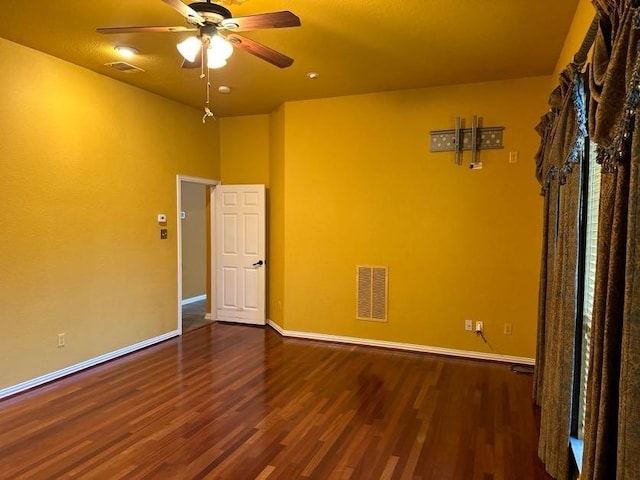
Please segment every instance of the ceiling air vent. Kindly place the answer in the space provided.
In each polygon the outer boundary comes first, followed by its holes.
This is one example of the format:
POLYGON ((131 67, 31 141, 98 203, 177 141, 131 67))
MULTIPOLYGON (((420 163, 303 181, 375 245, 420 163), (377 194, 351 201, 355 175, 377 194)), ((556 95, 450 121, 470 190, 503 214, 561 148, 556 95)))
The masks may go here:
POLYGON ((119 61, 120 62, 116 62, 106 63, 105 65, 112 68, 125 73, 139 73, 144 72, 144 70, 128 63, 119 61))
POLYGON ((387 322, 388 267, 362 266, 357 266, 357 319, 387 322))

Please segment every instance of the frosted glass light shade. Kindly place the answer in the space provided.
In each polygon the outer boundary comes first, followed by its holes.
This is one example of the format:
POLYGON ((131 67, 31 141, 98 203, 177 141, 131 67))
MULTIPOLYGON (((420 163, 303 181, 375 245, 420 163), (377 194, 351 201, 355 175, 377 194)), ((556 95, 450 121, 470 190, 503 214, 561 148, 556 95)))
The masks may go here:
POLYGON ((190 37, 177 45, 177 48, 180 53, 186 60, 190 62, 194 62, 201 48, 201 44, 200 40, 196 37, 190 37))
POLYGON ((226 60, 232 55, 233 51, 233 47, 230 42, 218 35, 214 35, 210 40, 209 50, 210 52, 213 50, 216 57, 226 60))
POLYGON ((223 67, 227 64, 226 59, 217 57, 217 56, 211 54, 211 49, 209 48, 207 54, 208 52, 207 59, 207 67, 210 69, 215 69, 223 67))

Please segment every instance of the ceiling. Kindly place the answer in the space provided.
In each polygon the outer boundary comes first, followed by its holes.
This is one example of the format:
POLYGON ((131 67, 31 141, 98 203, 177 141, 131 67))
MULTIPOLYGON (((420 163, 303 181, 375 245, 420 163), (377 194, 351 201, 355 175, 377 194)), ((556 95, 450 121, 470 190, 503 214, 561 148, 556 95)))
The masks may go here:
MULTIPOLYGON (((242 34, 296 59, 292 67, 280 69, 243 51, 236 50, 225 68, 212 71, 211 101, 216 117, 268 113, 285 101, 368 93, 382 91, 488 81, 552 74, 579 0, 289 0, 226 0, 222 2, 236 16, 290 9, 301 19, 302 27, 249 31, 242 34), (217 92, 219 85, 229 85, 232 93, 224 95, 217 92), (319 78, 312 80, 306 76, 310 71, 319 72, 319 78)), ((184 18, 161 0, 109 0, 89 1, 67 0, 23 0, 3 3, 0 21, 0 36, 184 104, 202 109, 206 96, 206 81, 199 78, 201 69, 180 69, 181 57, 174 46, 190 33, 145 33, 105 35, 96 33, 96 27, 149 25, 188 26, 184 18), (123 60, 114 49, 115 45, 134 46, 141 53, 128 62, 142 69, 145 73, 123 73, 108 67, 104 63, 123 60)))

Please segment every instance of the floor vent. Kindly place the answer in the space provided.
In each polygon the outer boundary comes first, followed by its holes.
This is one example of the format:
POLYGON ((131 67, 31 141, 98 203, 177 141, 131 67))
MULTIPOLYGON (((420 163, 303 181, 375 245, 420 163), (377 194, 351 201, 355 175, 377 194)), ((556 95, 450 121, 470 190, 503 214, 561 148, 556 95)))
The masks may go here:
POLYGON ((387 318, 388 267, 366 266, 357 266, 357 319, 386 322, 387 318))
POLYGON ((116 62, 106 63, 105 65, 112 68, 125 73, 139 73, 146 72, 140 68, 125 62, 120 61, 116 62))

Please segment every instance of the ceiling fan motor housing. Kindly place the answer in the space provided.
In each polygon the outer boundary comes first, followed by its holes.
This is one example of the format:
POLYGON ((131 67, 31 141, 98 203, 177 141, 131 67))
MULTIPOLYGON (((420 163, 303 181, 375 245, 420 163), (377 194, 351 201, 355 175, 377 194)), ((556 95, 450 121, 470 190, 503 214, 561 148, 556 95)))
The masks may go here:
POLYGON ((189 4, 189 7, 195 11, 209 23, 218 24, 225 19, 231 18, 232 16, 231 12, 223 6, 208 1, 206 2, 197 2, 189 4))

